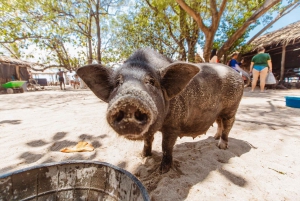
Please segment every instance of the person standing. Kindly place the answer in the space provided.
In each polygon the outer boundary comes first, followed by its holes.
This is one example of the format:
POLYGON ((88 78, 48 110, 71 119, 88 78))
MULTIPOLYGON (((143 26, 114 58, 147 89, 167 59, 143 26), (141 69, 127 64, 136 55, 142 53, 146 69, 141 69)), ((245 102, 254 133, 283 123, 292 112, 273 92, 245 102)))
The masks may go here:
POLYGON ((63 74, 64 74, 63 70, 62 72, 60 68, 58 73, 57 71, 57 74, 59 78, 60 86, 61 90, 63 90, 62 87, 62 83, 64 85, 64 89, 65 91, 65 86, 63 74))
POLYGON ((73 86, 74 84, 74 80, 73 79, 75 78, 73 78, 76 73, 75 74, 75 70, 74 72, 71 68, 71 71, 70 69, 68 73, 67 71, 67 77, 66 78, 68 79, 67 84, 69 81, 70 86, 73 86))
POLYGON ((79 89, 80 85, 80 82, 79 77, 76 73, 73 77, 74 79, 74 89, 77 89, 75 88, 79 89), (78 87, 75 86, 78 85, 78 87))
POLYGON ((254 92, 254 90, 256 86, 258 78, 259 76, 260 78, 260 88, 261 92, 264 92, 266 78, 268 73, 269 72, 267 71, 272 72, 272 66, 270 54, 266 53, 265 52, 264 46, 263 48, 262 46, 258 48, 258 54, 257 54, 252 58, 250 68, 250 73, 254 74, 253 75, 252 86, 251 92, 254 92))
POLYGON ((213 49, 211 53, 209 63, 218 63, 217 50, 218 49, 213 49))

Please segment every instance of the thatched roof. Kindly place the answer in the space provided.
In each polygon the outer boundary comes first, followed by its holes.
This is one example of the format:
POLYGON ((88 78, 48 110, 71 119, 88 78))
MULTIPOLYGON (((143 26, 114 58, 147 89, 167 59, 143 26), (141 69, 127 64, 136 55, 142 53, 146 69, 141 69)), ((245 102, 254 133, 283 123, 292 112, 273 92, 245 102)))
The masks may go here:
POLYGON ((44 66, 41 64, 25 61, 13 58, 6 56, 0 56, 0 63, 5 63, 10 64, 17 65, 21 67, 27 67, 37 70, 42 71, 44 70, 44 66))
POLYGON ((5 56, 0 56, 0 62, 3 63, 7 63, 11 64, 20 65, 22 67, 31 67, 32 63, 24 61, 9 57, 5 56))
POLYGON ((256 48, 258 46, 262 46, 267 47, 272 45, 275 46, 280 45, 287 44, 291 43, 292 44, 300 41, 300 21, 298 21, 296 22, 291 24, 278 30, 266 34, 262 36, 255 39, 251 44, 252 45, 256 48))

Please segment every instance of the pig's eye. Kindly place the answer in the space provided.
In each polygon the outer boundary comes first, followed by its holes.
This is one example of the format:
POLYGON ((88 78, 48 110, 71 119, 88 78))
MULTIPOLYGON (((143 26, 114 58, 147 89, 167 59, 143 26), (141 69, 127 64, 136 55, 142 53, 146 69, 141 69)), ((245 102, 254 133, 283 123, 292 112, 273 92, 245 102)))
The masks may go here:
POLYGON ((120 86, 123 82, 121 78, 122 77, 118 77, 118 79, 116 81, 115 85, 116 87, 120 86))
POLYGON ((147 79, 146 83, 151 85, 154 86, 155 85, 155 81, 153 77, 152 79, 151 77, 147 79))

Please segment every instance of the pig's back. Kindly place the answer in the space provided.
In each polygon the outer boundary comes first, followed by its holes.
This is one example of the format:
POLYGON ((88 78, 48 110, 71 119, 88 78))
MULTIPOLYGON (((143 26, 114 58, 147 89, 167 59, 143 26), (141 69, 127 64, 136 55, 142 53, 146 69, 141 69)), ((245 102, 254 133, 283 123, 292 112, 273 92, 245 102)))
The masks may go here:
MULTIPOLYGON (((230 67, 222 64, 203 63, 198 65, 201 69, 197 76, 194 78, 197 82, 202 83, 211 86, 207 89, 214 88, 215 93, 219 93, 222 103, 227 105, 231 103, 234 104, 237 102, 239 103, 243 93, 244 86, 244 82, 240 74, 230 67)), ((209 92, 205 89, 200 92, 207 93, 209 92)), ((193 85, 188 86, 193 88, 193 85)))
POLYGON ((225 107, 239 103, 243 93, 243 80, 239 73, 237 73, 234 69, 222 64, 202 63, 196 65, 200 67, 200 72, 196 75, 180 96, 188 96, 192 95, 193 100, 195 103, 200 101, 203 105, 213 106, 217 105, 225 107))
POLYGON ((232 69, 230 67, 220 64, 201 63, 196 65, 200 67, 200 71, 180 94, 173 98, 170 102, 169 112, 166 119, 165 125, 170 125, 171 123, 178 128, 180 128, 181 132, 186 134, 191 133, 202 134, 206 132, 220 114, 224 113, 224 115, 236 112, 243 93, 243 81, 240 75, 232 69))

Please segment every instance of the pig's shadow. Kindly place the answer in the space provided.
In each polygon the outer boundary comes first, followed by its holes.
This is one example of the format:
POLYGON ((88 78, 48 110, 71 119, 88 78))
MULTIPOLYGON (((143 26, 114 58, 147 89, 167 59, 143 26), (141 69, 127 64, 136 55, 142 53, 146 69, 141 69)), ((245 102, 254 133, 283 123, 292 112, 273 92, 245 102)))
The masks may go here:
POLYGON ((247 182, 244 178, 240 177, 238 172, 234 173, 226 170, 221 167, 234 157, 239 157, 243 154, 249 152, 253 146, 245 141, 232 138, 229 138, 229 148, 226 150, 221 150, 216 146, 217 142, 213 137, 209 137, 209 138, 195 142, 188 142, 175 145, 173 153, 173 160, 174 160, 172 169, 168 173, 160 175, 159 171, 159 167, 161 160, 161 153, 153 152, 152 156, 145 159, 145 163, 137 167, 133 172, 146 187, 151 197, 151 200, 160 200, 162 197, 157 198, 156 196, 163 195, 168 195, 167 200, 185 200, 189 193, 190 188, 196 184, 200 183, 207 177, 210 172, 217 170, 233 184, 241 187, 245 186, 247 182))

